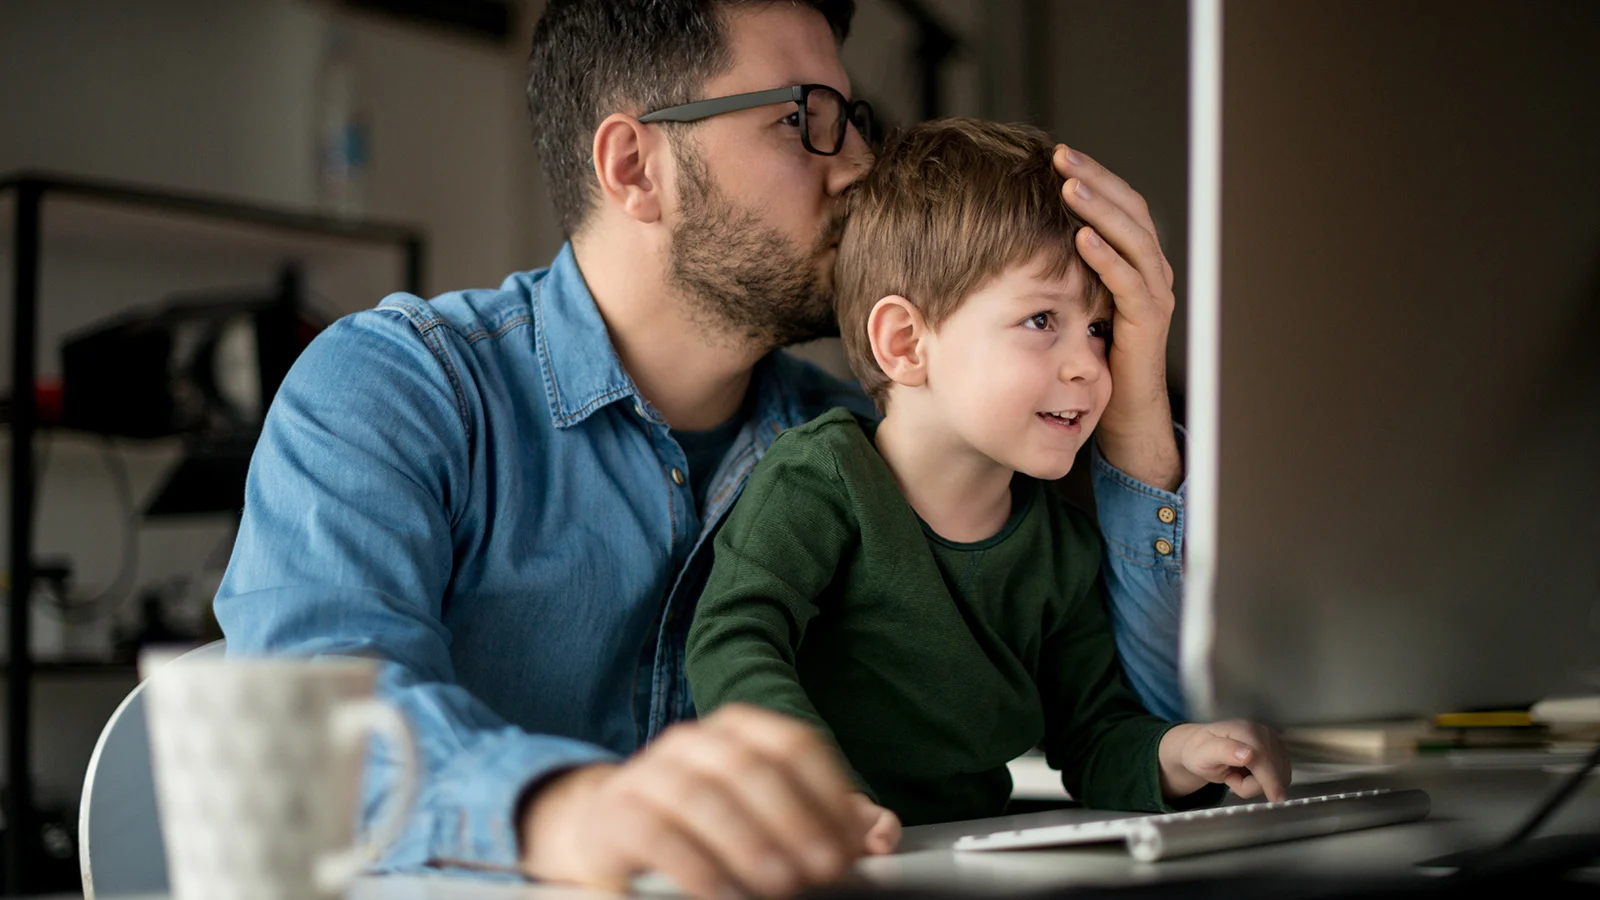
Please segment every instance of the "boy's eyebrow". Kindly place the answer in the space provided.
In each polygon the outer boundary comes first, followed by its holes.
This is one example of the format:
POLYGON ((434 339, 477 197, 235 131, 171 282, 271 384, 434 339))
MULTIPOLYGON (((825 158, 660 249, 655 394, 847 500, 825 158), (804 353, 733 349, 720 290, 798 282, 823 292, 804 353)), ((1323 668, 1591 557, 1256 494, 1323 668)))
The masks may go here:
POLYGON ((1100 291, 1084 291, 1076 292, 1045 290, 1033 290, 1014 295, 1016 301, 1045 301, 1064 305, 1075 302, 1087 313, 1091 313, 1104 307, 1108 309, 1112 305, 1109 301, 1109 297, 1100 291))

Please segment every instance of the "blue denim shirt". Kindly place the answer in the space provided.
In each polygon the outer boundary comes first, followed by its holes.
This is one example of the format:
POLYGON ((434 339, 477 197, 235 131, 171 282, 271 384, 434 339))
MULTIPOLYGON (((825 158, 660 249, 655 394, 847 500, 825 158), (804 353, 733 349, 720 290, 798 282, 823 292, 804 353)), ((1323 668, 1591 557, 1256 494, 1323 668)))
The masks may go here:
MULTIPOLYGON (((433 300, 398 294, 325 330, 300 357, 275 398, 252 462, 240 532, 214 607, 233 654, 359 654, 383 659, 381 691, 404 710, 418 738, 422 785, 405 833, 379 862, 388 871, 443 864, 514 872, 518 854, 514 811, 522 790, 542 777, 576 765, 623 758, 693 710, 683 670, 685 632, 708 567, 711 535, 775 435, 839 404, 871 411, 859 389, 779 352, 756 369, 754 409, 714 477, 702 516, 697 512, 682 450, 621 365, 569 245, 548 269, 511 275, 498 290, 460 291, 433 300)), ((1158 509, 1182 510, 1179 497, 1139 485, 1096 457, 1094 479, 1108 547, 1107 581, 1129 678, 1156 712, 1175 713, 1181 517, 1163 524, 1158 509), (1170 555, 1153 551, 1158 536, 1173 543, 1170 555)), ((390 768, 380 748, 369 771, 363 817, 379 816, 390 768)))

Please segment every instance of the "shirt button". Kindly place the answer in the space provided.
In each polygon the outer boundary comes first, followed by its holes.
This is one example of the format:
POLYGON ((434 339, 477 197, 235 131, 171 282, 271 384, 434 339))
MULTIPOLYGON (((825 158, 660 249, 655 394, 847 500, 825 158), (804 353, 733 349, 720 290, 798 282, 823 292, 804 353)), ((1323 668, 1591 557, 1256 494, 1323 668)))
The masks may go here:
POLYGON ((675 484, 681 486, 685 484, 685 478, 681 469, 674 467, 671 471, 671 478, 675 484))
POLYGON ((1165 524, 1172 524, 1176 518, 1176 514, 1173 508, 1166 506, 1161 506, 1157 513, 1158 519, 1165 524))
POLYGON ((1164 538, 1160 538, 1155 541, 1154 548, 1160 555, 1165 556, 1171 555, 1173 551, 1173 546, 1169 541, 1164 538))

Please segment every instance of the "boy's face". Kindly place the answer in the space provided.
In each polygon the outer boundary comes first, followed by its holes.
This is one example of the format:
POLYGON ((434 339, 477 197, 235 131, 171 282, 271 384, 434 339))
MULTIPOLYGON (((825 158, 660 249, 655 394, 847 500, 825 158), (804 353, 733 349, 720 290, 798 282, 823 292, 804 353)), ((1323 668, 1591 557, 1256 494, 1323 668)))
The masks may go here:
POLYGON ((946 429, 975 450, 1007 468, 1047 481, 1065 476, 1107 404, 1113 390, 1107 360, 1112 309, 1108 297, 1089 305, 1087 281, 1080 266, 1058 280, 1040 277, 1038 264, 1030 263, 1010 268, 971 295, 929 337, 927 364, 929 399, 946 429))

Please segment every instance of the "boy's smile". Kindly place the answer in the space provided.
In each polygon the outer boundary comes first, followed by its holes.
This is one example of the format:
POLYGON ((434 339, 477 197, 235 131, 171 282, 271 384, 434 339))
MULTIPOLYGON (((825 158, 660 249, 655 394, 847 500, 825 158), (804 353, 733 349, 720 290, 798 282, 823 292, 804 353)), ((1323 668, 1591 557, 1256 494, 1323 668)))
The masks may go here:
POLYGON ((1086 409, 1071 409, 1036 413, 1039 417, 1052 427, 1074 434, 1081 432, 1083 416, 1089 411, 1086 409))

